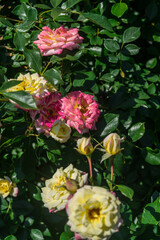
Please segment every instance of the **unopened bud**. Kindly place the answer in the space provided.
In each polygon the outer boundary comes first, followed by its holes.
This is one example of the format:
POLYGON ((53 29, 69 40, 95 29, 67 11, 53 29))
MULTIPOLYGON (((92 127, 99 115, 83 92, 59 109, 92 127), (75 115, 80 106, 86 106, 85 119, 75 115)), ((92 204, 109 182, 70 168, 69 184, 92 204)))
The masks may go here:
POLYGON ((66 186, 67 190, 71 192, 71 193, 75 193, 77 191, 78 187, 77 181, 76 181, 72 179, 67 179, 66 184, 66 186))
POLYGON ((120 136, 116 133, 112 133, 108 135, 103 141, 103 145, 107 153, 111 154, 109 155, 114 155, 118 153, 122 150, 120 147, 121 140, 120 136))
POLYGON ((76 149, 79 153, 87 156, 91 155, 94 150, 94 149, 91 142, 91 138, 90 137, 88 138, 84 137, 80 139, 78 139, 77 144, 78 149, 77 147, 76 149))

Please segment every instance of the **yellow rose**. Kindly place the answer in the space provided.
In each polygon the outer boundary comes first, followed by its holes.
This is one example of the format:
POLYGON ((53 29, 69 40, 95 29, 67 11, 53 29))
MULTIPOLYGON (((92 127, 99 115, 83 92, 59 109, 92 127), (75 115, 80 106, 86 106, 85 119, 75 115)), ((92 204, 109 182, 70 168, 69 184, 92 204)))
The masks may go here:
POLYGON ((106 152, 103 156, 102 159, 102 161, 110 157, 111 156, 116 154, 123 150, 123 148, 120 148, 120 144, 122 140, 118 134, 116 133, 112 133, 108 135, 103 141, 103 146, 106 152))
POLYGON ((90 138, 82 137, 84 138, 78 139, 77 143, 77 147, 79 148, 75 148, 79 153, 87 156, 91 155, 94 150, 94 149, 90 140, 92 139, 90 138))
MULTIPOLYGON (((32 95, 38 93, 38 94, 42 94, 45 90, 55 91, 57 89, 50 84, 48 83, 47 82, 41 75, 41 77, 36 73, 32 74, 28 73, 24 75, 22 74, 20 74, 17 79, 19 81, 21 81, 20 84, 19 84, 8 89, 7 88, 7 92, 24 91, 26 91, 32 95)), ((11 78, 10 81, 12 80, 11 78)))
POLYGON ((59 119, 61 120, 56 120, 53 124, 50 132, 50 136, 56 140, 57 141, 62 142, 60 143, 65 143, 70 137, 71 132, 71 128, 63 121, 65 120, 63 120, 59 119))
POLYGON ((9 179, 11 178, 5 177, 4 179, 0 179, 0 196, 3 198, 7 197, 9 194, 15 197, 16 197, 18 193, 18 189, 14 183, 11 183, 13 182, 9 179))
POLYGON ((69 220, 67 224, 71 227, 71 231, 76 233, 83 239, 89 239, 96 240, 109 239, 112 234, 118 231, 121 224, 120 209, 120 202, 112 193, 105 189, 101 187, 89 186, 85 186, 82 188, 77 190, 73 197, 68 201, 67 212, 69 220))
POLYGON ((74 168, 72 164, 70 164, 67 168, 63 169, 63 168, 58 169, 51 179, 46 180, 44 189, 43 187, 41 195, 44 203, 44 206, 48 208, 51 212, 55 212, 64 209, 66 204, 67 204, 68 198, 71 195, 72 191, 69 191, 69 187, 68 182, 66 186, 66 182, 70 179, 76 182, 78 187, 81 187, 87 182, 88 174, 84 173, 78 169, 74 168))

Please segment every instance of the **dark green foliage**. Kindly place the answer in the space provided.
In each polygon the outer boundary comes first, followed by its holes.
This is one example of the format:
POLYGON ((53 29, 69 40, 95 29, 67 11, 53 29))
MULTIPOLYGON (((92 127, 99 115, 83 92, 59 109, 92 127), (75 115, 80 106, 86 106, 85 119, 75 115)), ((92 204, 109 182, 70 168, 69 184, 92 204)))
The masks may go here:
MULTIPOLYGON (((59 167, 65 167, 72 163, 80 170, 88 172, 88 164, 84 156, 77 153, 75 149, 77 139, 83 136, 74 131, 71 138, 66 144, 60 144, 51 138, 47 138, 42 134, 38 135, 36 130, 32 128, 32 122, 27 112, 16 108, 7 100, 10 99, 18 104, 23 108, 35 109, 36 105, 32 96, 25 92, 5 92, 7 88, 18 84, 17 79, 19 73, 36 72, 44 76, 49 83, 56 86, 63 96, 72 91, 80 91, 91 94, 99 104, 101 114, 96 125, 97 129, 84 136, 92 136, 93 145, 97 144, 96 140, 102 142, 105 136, 112 132, 118 133, 125 140, 120 146, 125 149, 115 157, 113 187, 122 204, 121 213, 123 220, 123 224, 119 231, 109 239, 114 240, 160 240, 160 204, 159 200, 160 182, 160 82, 160 4, 159 0, 136 1, 128 0, 118 2, 114 0, 104 1, 92 0, 40 0, 17 0, 13 1, 0 1, 0 34, 0 121, 2 125, 0 129, 1 138, 0 143, 0 178, 9 175, 19 188, 19 193, 17 198, 0 199, 0 239, 5 240, 73 240, 73 233, 65 225, 68 219, 64 211, 52 214, 43 206, 40 193, 46 179, 50 178, 59 167), (38 48, 33 42, 44 26, 54 29, 62 25, 79 28, 79 33, 84 39, 79 50, 65 51, 60 55, 43 57, 38 48), (15 79, 9 83, 8 79, 15 79)), ((93 178, 96 185, 110 188, 110 158, 100 164, 102 152, 96 150, 92 157, 93 171, 93 178)))

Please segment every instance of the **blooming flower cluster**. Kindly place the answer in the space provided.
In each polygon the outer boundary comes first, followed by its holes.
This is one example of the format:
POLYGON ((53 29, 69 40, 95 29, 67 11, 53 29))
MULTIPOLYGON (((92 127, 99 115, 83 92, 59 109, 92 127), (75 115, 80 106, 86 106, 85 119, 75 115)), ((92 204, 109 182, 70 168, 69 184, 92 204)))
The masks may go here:
POLYGON ((74 168, 72 164, 70 164, 67 168, 63 169, 63 168, 58 169, 51 179, 46 180, 45 185, 46 185, 42 190, 42 199, 44 203, 44 206, 48 208, 51 212, 55 212, 64 209, 67 203, 68 199, 68 198, 71 194, 72 191, 70 191, 71 186, 70 185, 68 181, 69 180, 75 181, 77 183, 77 187, 81 187, 88 182, 87 181, 88 174, 81 171, 75 168, 74 168))
POLYGON ((63 168, 58 169, 51 179, 46 180, 45 185, 42 189, 41 197, 44 203, 44 206, 48 208, 50 212, 56 212, 66 208, 68 216, 68 222, 67 224, 71 227, 71 231, 75 232, 75 239, 82 239, 99 240, 103 239, 108 240, 112 234, 118 231, 120 226, 122 222, 120 214, 120 201, 116 197, 114 193, 110 192, 106 189, 99 187, 86 185, 87 181, 88 174, 84 173, 78 169, 74 168, 71 163, 67 168, 63 169, 63 168))
MULTIPOLYGON (((50 179, 46 180, 41 194, 44 205, 52 213, 59 211, 66 208, 68 219, 67 223, 75 234, 75 239, 102 240, 108 240, 112 234, 118 231, 122 222, 120 214, 120 202, 112 191, 113 171, 113 157, 111 163, 111 192, 105 188, 94 186, 93 180, 91 156, 98 145, 101 145, 102 149, 105 153, 102 157, 102 161, 118 153, 122 150, 120 146, 121 139, 119 135, 115 133, 110 133, 103 141, 103 145, 99 142, 94 148, 91 142, 91 137, 87 138, 83 137, 77 141, 77 146, 76 150, 87 157, 89 165, 91 186, 88 185, 88 174, 77 169, 71 164, 64 169, 62 167, 58 169, 50 179)), ((100 113, 98 107, 98 103, 94 100, 94 96, 78 91, 74 91, 63 97, 56 87, 49 84, 44 78, 36 73, 32 74, 28 73, 24 75, 20 74, 17 79, 20 83, 8 89, 7 92, 24 91, 32 95, 36 103, 37 109, 35 110, 25 109, 30 115, 33 124, 39 133, 43 133, 47 136, 50 136, 57 141, 64 144, 70 137, 72 128, 76 129, 81 134, 87 133, 91 130, 96 130, 96 126, 100 113)), ((51 30, 49 27, 45 26, 42 32, 37 36, 38 40, 34 41, 40 50, 43 56, 47 56, 55 54, 61 54, 64 49, 71 50, 78 48, 83 39, 78 33, 78 28, 67 29, 62 26, 55 30, 51 30)), ((17 197, 18 189, 14 183, 7 177, 0 179, 0 197, 6 198, 9 194, 17 197)))
MULTIPOLYGON (((36 97, 35 99, 37 104, 38 110, 34 110, 30 111, 30 115, 33 121, 39 113, 39 117, 35 121, 35 126, 38 132, 43 132, 48 135, 52 127, 55 121, 60 119, 64 119, 66 124, 70 127, 75 128, 81 134, 89 131, 90 130, 96 129, 95 124, 97 122, 100 112, 98 108, 98 104, 93 100, 93 96, 89 95, 90 94, 85 94, 79 91, 76 91, 71 93, 67 96, 63 98, 60 93, 55 92, 47 94, 42 98, 36 97)), ((61 131, 63 131, 61 123, 61 131)), ((52 132, 50 135, 53 136, 52 132)))
MULTIPOLYGON (((26 109, 29 113, 34 125, 39 133, 43 133, 47 136, 51 136, 56 140, 62 143, 67 141, 69 139, 71 131, 70 127, 74 128, 81 134, 88 132, 91 130, 97 129, 95 125, 97 121, 100 114, 100 110, 98 108, 98 103, 94 100, 92 95, 82 93, 81 91, 75 91, 70 93, 66 96, 62 98, 61 93, 58 93, 57 88, 53 86, 46 81, 43 76, 39 76, 37 73, 33 74, 28 73, 24 75, 20 74, 17 79, 20 83, 12 87, 7 90, 9 92, 21 91, 25 91, 29 93, 33 96, 37 106, 37 110, 32 110, 26 109)), ((61 54, 64 48, 65 49, 71 50, 79 48, 79 43, 81 43, 83 39, 78 33, 78 29, 76 28, 69 29, 62 26, 53 31, 49 27, 45 26, 42 32, 37 36, 39 40, 33 41, 40 49, 43 55, 61 54)), ((16 107, 20 107, 18 104, 16 107)))
POLYGON ((79 48, 79 43, 82 43, 83 39, 83 37, 79 36, 77 28, 68 29, 63 26, 60 27, 55 30, 51 30, 49 27, 45 26, 44 28, 43 26, 43 30, 37 37, 39 40, 34 41, 35 45, 36 43, 41 52, 43 56, 47 56, 55 54, 61 54, 64 48, 65 49, 71 50, 79 48))

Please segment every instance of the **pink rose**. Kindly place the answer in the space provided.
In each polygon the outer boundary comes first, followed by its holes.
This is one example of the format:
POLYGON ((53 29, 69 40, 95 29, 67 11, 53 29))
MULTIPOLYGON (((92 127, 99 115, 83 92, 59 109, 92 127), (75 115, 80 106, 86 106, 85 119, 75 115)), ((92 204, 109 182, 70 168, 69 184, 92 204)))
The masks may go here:
POLYGON ((62 26, 58 28, 55 30, 51 30, 49 27, 45 26, 42 31, 37 37, 39 40, 34 41, 33 43, 37 45, 41 52, 43 56, 47 56, 57 54, 61 54, 64 48, 72 51, 74 49, 78 49, 79 47, 79 43, 82 43, 83 39, 83 37, 79 36, 78 31, 80 31, 76 28, 72 28, 70 29, 66 28, 65 29, 63 25, 62 26))
POLYGON ((33 121, 35 121, 35 123, 34 123, 36 128, 39 133, 43 132, 47 135, 49 135, 49 131, 50 131, 52 126, 55 121, 61 118, 63 118, 62 113, 60 115, 61 105, 61 99, 62 97, 60 93, 54 92, 50 93, 48 92, 45 97, 40 97, 36 96, 35 99, 39 110, 33 110, 29 111, 31 117, 33 121))
POLYGON ((74 91, 67 95, 66 97, 62 98, 62 106, 61 111, 65 117, 65 120, 67 124, 71 127, 75 128, 78 132, 82 134, 87 132, 90 130, 96 129, 95 123, 96 123, 100 114, 100 110, 98 108, 98 103, 94 100, 92 95, 82 93, 81 91, 74 91))

